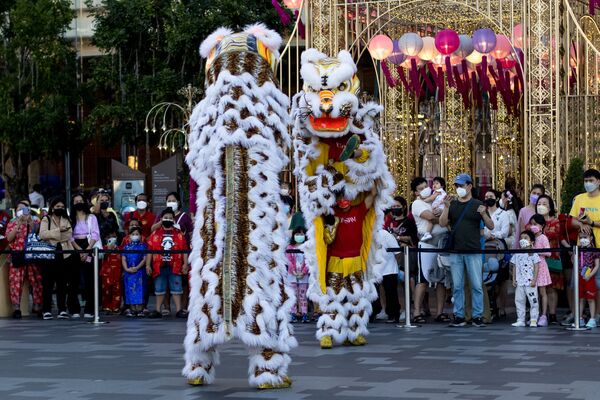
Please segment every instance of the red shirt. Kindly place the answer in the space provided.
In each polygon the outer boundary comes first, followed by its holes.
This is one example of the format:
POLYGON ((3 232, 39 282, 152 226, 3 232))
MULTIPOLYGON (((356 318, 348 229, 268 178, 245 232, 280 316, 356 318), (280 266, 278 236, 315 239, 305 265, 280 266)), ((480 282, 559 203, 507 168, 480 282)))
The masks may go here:
MULTIPOLYGON (((103 258, 101 270, 99 275, 108 278, 112 283, 121 279, 122 271, 122 262, 120 254, 105 254, 103 258)), ((108 250, 109 248, 105 246, 105 249, 108 250)), ((115 248, 115 250, 119 248, 115 248)))
POLYGON ((128 234, 129 230, 129 224, 132 219, 135 219, 141 222, 141 232, 143 237, 149 237, 151 233, 151 228, 154 223, 155 219, 155 215, 151 212, 147 210, 146 211, 143 216, 139 212, 138 210, 126 214, 125 219, 125 230, 128 234))
POLYGON ((333 256, 341 258, 359 257, 363 241, 363 233, 362 228, 364 220, 368 210, 363 202, 358 205, 353 206, 345 212, 336 207, 335 214, 340 220, 337 230, 336 237, 333 243, 328 247, 328 256, 333 256))
MULTIPOLYGON (((167 231, 162 226, 153 232, 149 238, 148 241, 149 250, 187 250, 188 248, 185 238, 181 231, 174 229, 167 231)), ((153 254, 152 257, 153 273, 153 277, 160 275, 160 268, 167 265, 172 269, 174 274, 181 276, 183 264, 183 254, 153 254)))

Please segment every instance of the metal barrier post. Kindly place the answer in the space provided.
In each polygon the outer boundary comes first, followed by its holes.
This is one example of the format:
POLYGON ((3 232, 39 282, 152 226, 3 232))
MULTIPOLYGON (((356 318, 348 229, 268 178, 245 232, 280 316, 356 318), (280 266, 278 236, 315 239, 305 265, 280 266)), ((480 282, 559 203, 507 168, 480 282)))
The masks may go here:
POLYGON ((99 310, 99 267, 99 251, 97 247, 94 247, 93 249, 94 263, 93 261, 94 277, 94 319, 89 323, 97 325, 102 324, 108 323, 106 322, 100 321, 99 310))
POLYGON ((404 250, 404 280, 405 302, 405 325, 397 325, 398 327, 409 328, 413 328, 418 327, 411 324, 411 319, 410 288, 410 275, 409 266, 410 260, 409 251, 409 247, 405 245, 404 250))
POLYGON ((580 324, 580 313, 579 288, 579 272, 580 254, 578 246, 574 246, 573 249, 574 258, 573 267, 573 273, 574 295, 574 309, 575 307, 574 315, 574 326, 568 327, 567 326, 567 330, 576 331, 582 331, 590 329, 585 326, 581 327, 580 324))

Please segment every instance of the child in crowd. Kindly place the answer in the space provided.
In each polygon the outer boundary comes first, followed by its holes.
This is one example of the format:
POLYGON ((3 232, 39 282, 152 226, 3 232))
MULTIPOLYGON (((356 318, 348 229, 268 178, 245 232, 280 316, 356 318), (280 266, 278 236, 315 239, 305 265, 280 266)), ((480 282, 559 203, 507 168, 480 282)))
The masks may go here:
MULTIPOLYGON (((296 303, 293 307, 291 313, 291 322, 298 322, 298 312, 302 311, 302 322, 305 323, 309 321, 308 316, 308 301, 307 296, 309 272, 305 260, 304 254, 300 253, 286 253, 288 261, 288 280, 296 296, 296 303)), ((304 227, 298 227, 293 232, 292 237, 287 249, 296 249, 306 241, 306 232, 304 227)))
MULTIPOLYGON (((122 291, 121 256, 117 253, 104 254, 100 275, 102 282, 102 310, 108 313, 116 313, 120 312, 122 291)), ((106 240, 105 250, 118 250, 116 232, 112 232, 107 235, 106 240)))
MULTIPOLYGON (((444 178, 440 177, 435 177, 433 180, 433 191, 431 195, 424 200, 426 203, 431 204, 433 212, 436 212, 436 209, 440 211, 444 209, 444 201, 447 195, 446 190, 446 183, 444 178)), ((434 225, 430 221, 427 228, 426 232, 421 239, 423 241, 427 241, 433 238, 431 233, 434 225)))
MULTIPOLYGON (((147 283, 147 279, 144 268, 146 263, 146 254, 142 253, 127 253, 122 255, 121 259, 124 272, 124 283, 125 303, 129 308, 125 312, 125 316, 130 317, 136 316, 140 317, 144 316, 143 310, 145 302, 145 296, 147 283)), ((128 243, 123 248, 123 250, 132 251, 130 250, 144 251, 149 247, 142 241, 142 232, 140 227, 136 226, 132 227, 130 226, 128 239, 128 243)))
MULTIPOLYGON (((548 307, 548 298, 546 289, 552 282, 549 270, 545 258, 551 256, 551 252, 545 252, 543 253, 538 253, 540 260, 540 265, 537 278, 537 284, 539 292, 541 307, 540 317, 538 321, 538 326, 544 327, 548 326, 548 322, 546 314, 548 307)), ((543 232, 546 224, 545 218, 539 214, 534 214, 529 221, 529 230, 534 233, 535 238, 534 249, 546 249, 550 248, 549 240, 543 232)))
POLYGON ((582 250, 580 254, 579 272, 579 291, 580 313, 580 327, 584 324, 583 314, 586 300, 590 310, 590 318, 585 326, 589 328, 597 328, 597 323, 594 317, 596 314, 596 307, 595 300, 597 292, 596 279, 596 275, 600 266, 600 253, 587 252, 582 249, 594 248, 594 236, 581 232, 579 235, 579 243, 582 250))
POLYGON ((182 307, 182 295, 183 291, 182 282, 182 274, 187 274, 188 270, 188 255, 168 252, 169 251, 184 250, 188 249, 187 242, 182 232, 174 227, 175 223, 175 214, 172 208, 167 208, 161 214, 161 226, 152 233, 148 240, 149 250, 162 250, 167 252, 160 254, 153 254, 147 258, 146 267, 147 273, 153 277, 154 281, 156 300, 156 310, 150 313, 149 317, 154 318, 161 318, 160 310, 164 300, 166 291, 168 286, 175 303, 177 309, 176 318, 186 318, 187 314, 182 307))
MULTIPOLYGON (((526 299, 529 299, 530 309, 530 327, 536 327, 539 315, 539 308, 537 286, 538 273, 540 268, 541 260, 540 256, 536 253, 530 254, 521 254, 514 254, 511 259, 511 263, 514 267, 513 278, 513 286, 516 288, 515 293, 515 301, 517 312, 517 321, 511 325, 517 327, 522 327, 526 326, 525 318, 526 312, 526 299)), ((524 231, 520 237, 520 245, 521 249, 531 249, 535 241, 535 236, 533 232, 529 231, 524 231)))

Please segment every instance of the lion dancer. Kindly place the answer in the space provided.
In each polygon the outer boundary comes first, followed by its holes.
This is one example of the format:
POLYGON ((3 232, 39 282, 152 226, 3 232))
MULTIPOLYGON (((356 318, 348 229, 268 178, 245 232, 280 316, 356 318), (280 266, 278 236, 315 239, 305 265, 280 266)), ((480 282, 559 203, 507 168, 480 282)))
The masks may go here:
POLYGON ((322 348, 331 348, 334 342, 350 345, 366 345, 367 325, 371 310, 371 302, 377 295, 373 283, 380 279, 375 272, 377 265, 383 262, 382 257, 384 250, 379 242, 377 231, 383 224, 383 210, 389 206, 394 187, 393 180, 387 168, 382 146, 375 131, 381 107, 373 103, 359 104, 358 95, 360 87, 355 64, 348 52, 342 50, 336 58, 328 57, 312 48, 302 54, 301 75, 304 81, 303 91, 296 95, 293 101, 296 173, 299 179, 300 204, 308 226, 308 241, 302 246, 311 272, 309 297, 318 304, 322 314, 317 324, 316 336, 322 348))
POLYGON ((238 34, 222 27, 207 38, 200 47, 201 55, 206 58, 206 97, 195 107, 191 120, 190 151, 186 158, 192 178, 197 182, 196 219, 191 257, 190 300, 185 343, 185 366, 182 372, 191 385, 211 384, 215 378, 215 368, 219 361, 217 347, 236 336, 249 348, 249 383, 263 389, 290 387, 291 382, 287 374, 290 349, 297 345, 287 318, 295 301, 293 293, 284 283, 286 238, 285 233, 286 218, 279 192, 279 175, 288 162, 285 150, 290 146, 288 100, 274 84, 274 70, 281 41, 280 35, 260 25, 253 25, 238 34))

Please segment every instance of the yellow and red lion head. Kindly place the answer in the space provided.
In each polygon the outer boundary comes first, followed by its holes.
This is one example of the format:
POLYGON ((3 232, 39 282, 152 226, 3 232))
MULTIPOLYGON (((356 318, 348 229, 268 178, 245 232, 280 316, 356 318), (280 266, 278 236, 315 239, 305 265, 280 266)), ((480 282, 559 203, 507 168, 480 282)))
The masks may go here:
POLYGON ((317 136, 326 138, 339 137, 346 135, 349 131, 352 118, 357 114, 359 104, 358 97, 360 86, 360 82, 356 74, 357 68, 349 52, 341 50, 336 57, 329 57, 314 49, 309 49, 302 54, 300 74, 304 82, 303 91, 297 99, 298 103, 298 108, 303 115, 308 118, 305 128, 311 133, 317 136))

